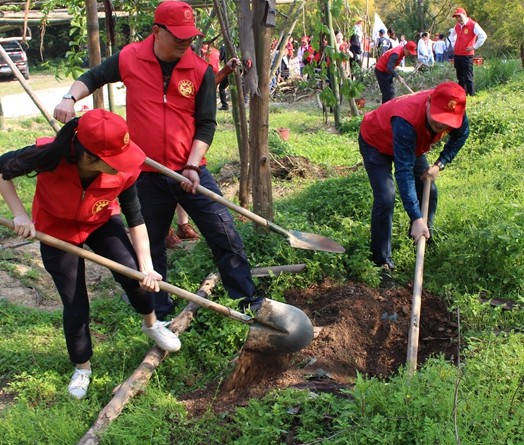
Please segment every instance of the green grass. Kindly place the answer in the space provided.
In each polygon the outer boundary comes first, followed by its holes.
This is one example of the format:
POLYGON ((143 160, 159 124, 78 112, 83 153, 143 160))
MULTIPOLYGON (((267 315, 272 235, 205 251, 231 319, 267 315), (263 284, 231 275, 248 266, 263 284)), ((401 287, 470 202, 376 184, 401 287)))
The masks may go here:
MULTIPOLYGON (((132 401, 104 435, 101 444, 177 443, 182 444, 281 444, 292 433, 295 443, 350 444, 456 444, 459 436, 461 444, 524 444, 524 348, 522 310, 504 311, 480 302, 480 297, 503 298, 524 305, 524 215, 522 211, 524 160, 524 75, 521 71, 467 100, 472 134, 454 162, 439 177, 439 203, 434 244, 427 248, 423 287, 443 297, 455 317, 460 314, 462 340, 460 367, 437 357, 425 363, 413 378, 401 372, 385 380, 360 375, 345 399, 326 393, 292 390, 276 391, 229 414, 215 417, 210 411, 198 419, 190 419, 178 399, 181 394, 228 376, 229 362, 242 344, 246 327, 206 310, 183 336, 184 349, 167 357, 143 393, 132 401)), ((92 310, 92 328, 96 338, 93 365, 96 371, 88 398, 80 402, 69 399, 66 388, 72 369, 65 352, 60 311, 45 313, 0 301, 0 400, 7 400, 7 406, 0 409, 0 442, 7 444, 68 444, 77 442, 97 418, 98 413, 111 397, 111 391, 134 370, 151 344, 140 332, 138 316, 119 300, 118 288, 110 282, 99 286, 92 310)), ((252 266, 307 263, 306 273, 256 282, 278 300, 289 287, 306 287, 326 279, 345 280, 349 269, 352 279, 376 286, 379 274, 368 259, 369 215, 372 195, 362 167, 353 173, 321 181, 300 179, 274 186, 296 189, 284 198, 275 199, 275 221, 286 228, 324 234, 342 243, 349 253, 340 255, 293 249, 274 234, 259 234, 250 223, 238 223, 252 266)), ((342 136, 324 124, 319 107, 289 109, 274 105, 270 117, 270 128, 289 127, 292 133, 287 145, 270 135, 271 150, 275 155, 292 154, 306 157, 329 168, 359 164, 356 120, 344 120, 342 136)), ((194 291, 212 267, 208 248, 201 242, 191 253, 178 251, 170 255, 171 273, 167 280, 194 291)), ((394 257, 399 277, 411 282, 415 261, 415 248, 406 235, 408 222, 399 200, 394 215, 394 257)), ((239 158, 230 113, 219 114, 219 129, 208 157, 211 170, 239 158)), ((42 121, 8 122, 12 130, 0 132, 0 152, 22 146, 47 129, 42 121)), ((29 208, 34 179, 20 178, 22 198, 29 208)), ((221 302, 232 305, 220 284, 213 293, 221 302)), ((498 78, 499 65, 486 63, 487 77, 498 78)), ((428 155, 432 161, 437 158, 440 146, 428 155)), ((0 263, 1 268, 13 273, 5 261, 0 263)))

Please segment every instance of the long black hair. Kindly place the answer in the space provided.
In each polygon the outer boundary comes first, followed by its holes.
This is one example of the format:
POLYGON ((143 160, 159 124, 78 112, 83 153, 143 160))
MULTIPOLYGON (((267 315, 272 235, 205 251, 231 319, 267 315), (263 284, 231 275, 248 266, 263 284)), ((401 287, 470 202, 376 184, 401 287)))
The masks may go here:
POLYGON ((38 173, 55 170, 60 162, 64 159, 71 164, 76 164, 82 152, 88 151, 78 142, 76 135, 76 130, 79 118, 74 118, 64 125, 57 134, 55 139, 51 143, 41 146, 32 145, 16 151, 7 153, 0 157, 0 169, 3 180, 9 180, 16 177, 24 175, 28 175, 34 172, 38 173))

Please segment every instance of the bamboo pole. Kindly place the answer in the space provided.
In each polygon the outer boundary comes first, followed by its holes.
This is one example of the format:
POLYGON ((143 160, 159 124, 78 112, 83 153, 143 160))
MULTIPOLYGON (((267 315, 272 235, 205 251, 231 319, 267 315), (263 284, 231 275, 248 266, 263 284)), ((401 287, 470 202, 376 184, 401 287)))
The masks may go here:
MULTIPOLYGON (((101 435, 107 430, 109 426, 120 414, 129 400, 142 391, 147 385, 154 372, 163 360, 167 357, 168 353, 155 346, 146 355, 141 363, 129 378, 118 386, 113 392, 113 397, 107 405, 103 408, 95 422, 76 445, 95 445, 99 444, 101 435)), ((199 309, 199 306, 194 303, 189 303, 177 317, 170 323, 170 329, 177 334, 184 332, 187 328, 199 309)), ((208 298, 219 279, 219 275, 211 272, 205 279, 197 292, 198 295, 204 298, 208 298)))

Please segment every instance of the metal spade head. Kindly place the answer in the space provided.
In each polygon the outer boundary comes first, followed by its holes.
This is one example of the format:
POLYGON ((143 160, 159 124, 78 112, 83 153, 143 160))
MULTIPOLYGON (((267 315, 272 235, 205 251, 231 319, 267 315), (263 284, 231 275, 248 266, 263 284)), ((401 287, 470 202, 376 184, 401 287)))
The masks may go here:
POLYGON ((344 253, 345 249, 338 243, 324 236, 316 234, 290 230, 288 238, 291 246, 297 248, 311 250, 331 252, 336 253, 344 253))
POLYGON ((269 353, 289 353, 298 351, 309 345, 313 338, 314 334, 312 322, 306 314, 301 310, 291 305, 269 299, 265 299, 260 309, 256 312, 255 321, 250 327, 248 336, 244 345, 244 349, 260 352, 269 353))

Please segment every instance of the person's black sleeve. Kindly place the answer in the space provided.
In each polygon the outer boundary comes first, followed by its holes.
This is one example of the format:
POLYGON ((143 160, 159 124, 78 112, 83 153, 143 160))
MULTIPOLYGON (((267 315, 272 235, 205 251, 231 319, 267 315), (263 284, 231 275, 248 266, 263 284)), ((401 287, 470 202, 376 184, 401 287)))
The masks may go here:
POLYGON ((121 81, 121 78, 119 68, 119 56, 120 52, 117 52, 98 65, 85 72, 77 79, 86 85, 90 93, 107 84, 121 81))
POLYGON ((138 226, 144 223, 143 217, 141 213, 141 208, 135 183, 131 186, 121 192, 118 198, 122 211, 126 219, 127 224, 130 228, 138 226))
POLYGON ((195 111, 196 131, 194 139, 207 143, 209 146, 212 143, 217 125, 216 120, 216 92, 215 75, 210 65, 206 71, 203 80, 196 97, 195 111))
POLYGON ((392 54, 389 58, 388 63, 386 68, 389 74, 393 75, 393 77, 396 77, 398 75, 395 69, 399 56, 396 54, 392 54))

